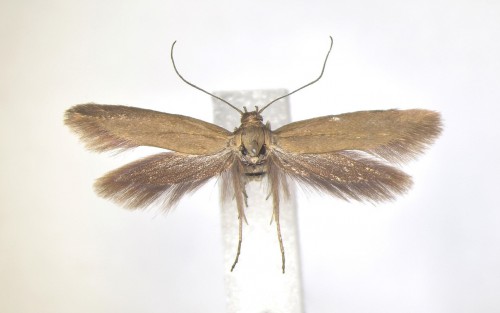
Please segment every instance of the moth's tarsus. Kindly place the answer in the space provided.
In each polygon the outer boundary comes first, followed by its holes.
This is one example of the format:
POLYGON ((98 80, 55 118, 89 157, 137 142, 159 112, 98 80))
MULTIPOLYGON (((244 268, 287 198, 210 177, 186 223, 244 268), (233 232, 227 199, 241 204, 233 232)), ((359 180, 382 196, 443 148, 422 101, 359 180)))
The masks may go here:
POLYGON ((273 201, 273 216, 277 226, 277 233, 282 259, 282 271, 285 272, 285 254, 279 219, 279 203, 289 195, 288 181, 293 180, 310 189, 318 191, 346 200, 366 201, 374 203, 393 199, 407 191, 412 185, 411 177, 395 166, 411 160, 423 152, 440 135, 442 127, 440 113, 423 109, 361 111, 320 117, 294 122, 272 131, 269 123, 264 124, 260 113, 272 103, 318 81, 323 74, 333 41, 332 41, 320 75, 317 79, 253 112, 242 111, 223 100, 186 81, 177 71, 173 58, 174 41, 171 53, 172 62, 179 77, 188 84, 228 104, 241 114, 241 125, 232 132, 213 124, 189 117, 118 105, 101 105, 92 103, 77 105, 65 111, 64 123, 76 133, 89 149, 97 152, 112 151, 122 151, 140 146, 148 146, 171 150, 140 159, 108 173, 96 181, 95 190, 99 196, 112 200, 130 209, 144 208, 158 203, 166 212, 184 196, 196 190, 213 177, 219 177, 222 185, 222 199, 236 201, 239 224, 237 253, 231 271, 235 268, 241 252, 243 220, 247 223, 245 212, 246 198, 245 179, 261 179, 267 177, 273 201))
POLYGON ((237 219, 239 219, 239 238, 238 243, 236 256, 231 268, 231 272, 233 271, 237 263, 241 252, 242 238, 242 225, 243 219, 241 216, 237 219))
POLYGON ((280 226, 279 217, 278 217, 276 218, 275 218, 277 226, 277 232, 280 249, 282 261, 282 272, 284 275, 285 271, 285 252, 282 238, 280 226))

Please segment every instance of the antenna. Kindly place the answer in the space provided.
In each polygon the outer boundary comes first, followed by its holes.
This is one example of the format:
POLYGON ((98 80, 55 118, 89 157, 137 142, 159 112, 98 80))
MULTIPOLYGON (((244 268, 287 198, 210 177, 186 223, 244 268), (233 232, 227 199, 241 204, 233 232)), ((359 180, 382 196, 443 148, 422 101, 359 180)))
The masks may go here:
POLYGON ((211 96, 212 97, 217 99, 225 103, 237 111, 241 114, 243 114, 243 112, 239 109, 227 101, 199 87, 188 81, 181 75, 177 69, 174 59, 173 50, 174 52, 174 47, 176 43, 176 41, 174 41, 171 47, 171 59, 174 69, 176 73, 180 78, 183 81, 187 84, 194 88, 199 90, 211 96))
POLYGON ((287 94, 277 98, 270 102, 258 111, 258 113, 262 113, 265 109, 275 102, 279 100, 289 96, 315 83, 320 80, 323 75, 328 58, 333 46, 333 39, 330 35, 329 37, 331 42, 330 41, 330 46, 325 58, 321 72, 319 76, 314 80, 295 90, 287 94))
MULTIPOLYGON (((327 61, 333 46, 333 38, 329 35, 330 41, 330 46, 325 58, 320 75, 314 80, 287 94, 277 98, 267 104, 257 112, 260 114, 273 103, 279 100, 287 97, 315 83, 321 79, 324 73, 327 61)), ((235 110, 241 114, 245 113, 227 101, 209 92, 186 80, 179 72, 176 66, 174 59, 174 47, 177 41, 174 41, 171 47, 171 59, 174 69, 176 73, 182 81, 194 88, 203 92, 208 95, 225 103, 235 110)))

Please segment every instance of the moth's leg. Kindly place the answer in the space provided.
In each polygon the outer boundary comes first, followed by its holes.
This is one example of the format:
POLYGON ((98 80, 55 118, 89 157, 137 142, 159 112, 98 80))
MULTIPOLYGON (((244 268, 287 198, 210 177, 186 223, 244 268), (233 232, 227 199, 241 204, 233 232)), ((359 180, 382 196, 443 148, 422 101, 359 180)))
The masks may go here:
MULTIPOLYGON (((269 224, 271 225, 274 219, 274 208, 273 211, 269 224)), ((269 192, 265 199, 266 201, 272 196, 272 192, 269 192)))
POLYGON ((247 222, 244 212, 244 184, 242 183, 240 175, 234 175, 238 173, 233 173, 233 184, 238 213, 238 218, 239 228, 238 233, 239 237, 236 256, 233 264, 230 271, 233 271, 238 261, 241 252, 242 238, 242 234, 243 220, 247 222))
POLYGON ((269 192, 265 199, 266 200, 267 200, 271 197, 272 193, 273 192, 269 192))
POLYGON ((246 192, 243 184, 243 191, 241 194, 242 196, 240 202, 241 200, 241 208, 242 209, 238 208, 239 216, 240 214, 243 218, 243 220, 248 226, 248 222, 246 218, 245 211, 245 207, 248 207, 247 200, 248 196, 247 198, 246 192))
POLYGON ((282 261, 282 272, 285 273, 285 254, 283 242, 281 232, 280 226, 279 211, 279 193, 278 189, 273 188, 273 216, 276 223, 278 239, 281 253, 282 261))
POLYGON ((279 168, 275 166, 272 158, 269 164, 268 179, 270 194, 272 195, 273 203, 273 213, 272 215, 276 224, 277 229, 277 233, 280 249, 282 260, 282 272, 285 273, 285 252, 282 237, 280 223, 280 214, 279 210, 280 194, 280 190, 284 192, 284 196, 288 196, 288 186, 286 181, 286 177, 280 174, 279 168))
MULTIPOLYGON (((245 207, 248 207, 248 201, 247 203, 248 197, 248 196, 246 192, 246 191, 245 187, 242 192, 244 197, 244 199, 243 197, 244 201, 245 207)), ((234 194, 232 198, 233 200, 235 199, 235 195, 234 194)))
POLYGON ((245 185, 246 187, 246 183, 244 183, 242 187, 243 188, 242 192, 244 197, 244 201, 245 207, 249 208, 248 207, 248 194, 247 196, 245 185))
POLYGON ((239 225, 239 237, 237 249, 237 253, 235 259, 231 268, 231 272, 233 271, 238 261, 240 253, 241 253, 242 237, 242 223, 243 219, 239 217, 238 219, 239 225))
POLYGON ((246 192, 245 185, 246 185, 245 178, 242 178, 240 172, 237 170, 235 170, 232 175, 234 195, 233 196, 233 200, 236 200, 238 213, 238 218, 242 216, 246 224, 248 224, 244 210, 243 203, 244 203, 246 207, 248 207, 247 200, 248 196, 246 192))
POLYGON ((275 219, 277 220, 276 225, 277 223, 277 231, 280 248, 282 259, 282 269, 283 275, 285 272, 285 254, 284 247, 281 234, 279 218, 275 219))

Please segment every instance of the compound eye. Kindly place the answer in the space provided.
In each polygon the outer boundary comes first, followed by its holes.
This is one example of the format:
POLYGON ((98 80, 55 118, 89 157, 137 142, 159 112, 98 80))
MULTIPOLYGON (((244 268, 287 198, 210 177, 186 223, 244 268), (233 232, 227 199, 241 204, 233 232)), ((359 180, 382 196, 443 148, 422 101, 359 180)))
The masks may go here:
POLYGON ((265 155, 266 153, 266 146, 264 145, 263 144, 259 152, 259 155, 265 155))
POLYGON ((242 154, 242 155, 246 156, 248 154, 248 150, 244 147, 246 146, 242 146, 241 145, 240 150, 242 154))

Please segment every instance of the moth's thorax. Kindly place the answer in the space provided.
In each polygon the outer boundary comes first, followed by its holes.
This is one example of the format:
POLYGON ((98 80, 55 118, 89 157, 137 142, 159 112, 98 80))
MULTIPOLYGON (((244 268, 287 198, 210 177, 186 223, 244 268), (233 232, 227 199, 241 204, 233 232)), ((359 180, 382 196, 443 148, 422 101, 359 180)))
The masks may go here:
POLYGON ((257 111, 243 113, 241 119, 241 126, 235 131, 234 142, 244 169, 245 173, 249 175, 259 175, 267 172, 267 166, 268 148, 270 143, 271 133, 269 127, 263 124, 262 116, 257 111))

